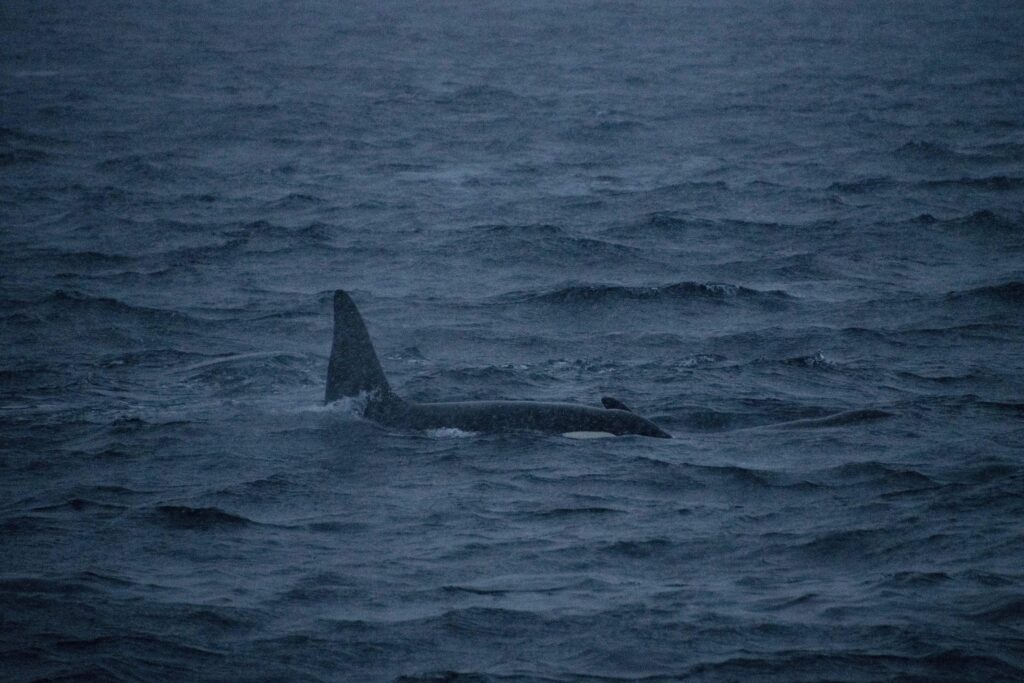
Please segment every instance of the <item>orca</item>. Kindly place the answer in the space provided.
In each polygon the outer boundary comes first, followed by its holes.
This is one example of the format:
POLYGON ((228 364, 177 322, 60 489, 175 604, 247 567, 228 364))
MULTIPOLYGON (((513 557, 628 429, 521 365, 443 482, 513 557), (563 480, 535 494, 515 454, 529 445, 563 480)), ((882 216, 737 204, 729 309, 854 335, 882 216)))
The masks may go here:
POLYGON ((325 404, 346 397, 366 396, 364 417, 386 426, 402 429, 423 430, 453 428, 468 432, 504 432, 524 430, 561 434, 604 433, 617 436, 631 434, 663 438, 672 437, 649 420, 632 412, 621 401, 608 397, 602 398, 603 408, 569 403, 521 401, 506 400, 421 403, 404 400, 393 391, 385 376, 361 315, 349 295, 341 289, 334 293, 334 318, 333 339, 327 374, 325 404))

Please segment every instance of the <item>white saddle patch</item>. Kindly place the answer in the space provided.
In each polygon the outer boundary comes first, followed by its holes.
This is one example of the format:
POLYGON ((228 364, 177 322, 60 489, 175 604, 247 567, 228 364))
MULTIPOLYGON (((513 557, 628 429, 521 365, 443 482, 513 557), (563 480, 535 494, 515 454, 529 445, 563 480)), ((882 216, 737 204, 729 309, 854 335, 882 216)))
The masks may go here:
POLYGON ((595 439, 612 437, 616 436, 612 433, 601 431, 576 431, 572 432, 566 432, 561 435, 567 438, 578 439, 595 439))

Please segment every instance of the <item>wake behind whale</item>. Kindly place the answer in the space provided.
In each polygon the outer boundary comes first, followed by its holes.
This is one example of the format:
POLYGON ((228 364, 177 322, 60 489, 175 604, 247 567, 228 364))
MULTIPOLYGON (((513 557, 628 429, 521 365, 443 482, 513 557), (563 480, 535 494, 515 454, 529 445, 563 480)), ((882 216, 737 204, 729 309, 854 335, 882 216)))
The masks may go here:
POLYGON ((520 401, 482 401, 419 403, 408 401, 394 393, 384 374, 360 313, 347 293, 338 289, 334 296, 334 325, 332 349, 328 367, 325 402, 364 394, 368 396, 363 416, 387 426, 420 430, 453 428, 474 432, 503 432, 525 430, 564 434, 581 433, 633 434, 664 438, 671 436, 649 420, 630 411, 622 402, 607 396, 602 399, 603 408, 567 403, 520 401))

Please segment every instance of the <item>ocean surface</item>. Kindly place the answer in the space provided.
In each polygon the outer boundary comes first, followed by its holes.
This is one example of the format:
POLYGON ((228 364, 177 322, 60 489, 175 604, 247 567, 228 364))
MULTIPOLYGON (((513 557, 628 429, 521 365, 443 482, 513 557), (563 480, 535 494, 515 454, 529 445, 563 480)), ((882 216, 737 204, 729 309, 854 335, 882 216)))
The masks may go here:
POLYGON ((0 671, 3 681, 1022 681, 1024 666, 1024 4, 1013 2, 144 2, 6 2, 0 5, 0 671), (534 399, 592 403, 614 395, 674 435, 579 441, 556 435, 393 431, 361 419, 352 401, 323 406, 333 289, 346 288, 360 307, 393 386, 411 400, 534 399))

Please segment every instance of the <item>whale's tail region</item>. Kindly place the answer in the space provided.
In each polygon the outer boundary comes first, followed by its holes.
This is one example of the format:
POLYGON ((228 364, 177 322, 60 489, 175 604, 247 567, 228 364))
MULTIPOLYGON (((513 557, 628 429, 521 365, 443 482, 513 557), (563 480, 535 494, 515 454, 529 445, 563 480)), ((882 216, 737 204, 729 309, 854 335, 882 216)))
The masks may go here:
POLYGON ((334 295, 334 324, 333 339, 326 384, 325 403, 344 397, 357 396, 365 391, 377 402, 388 403, 396 399, 384 374, 360 313, 347 293, 338 289, 334 295))

